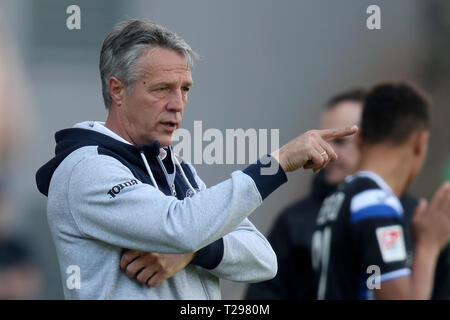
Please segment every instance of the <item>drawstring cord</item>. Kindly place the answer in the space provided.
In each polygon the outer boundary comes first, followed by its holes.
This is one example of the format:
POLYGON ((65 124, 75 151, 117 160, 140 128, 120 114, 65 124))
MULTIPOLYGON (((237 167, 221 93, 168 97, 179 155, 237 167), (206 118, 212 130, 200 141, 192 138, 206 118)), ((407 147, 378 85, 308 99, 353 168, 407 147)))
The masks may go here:
MULTIPOLYGON (((174 160, 176 165, 180 171, 181 175, 191 191, 195 194, 198 192, 193 188, 186 175, 183 169, 178 160, 176 155, 175 154, 173 158, 174 160)), ((155 188, 159 190, 158 186, 155 180, 147 160, 145 156, 144 151, 141 151, 140 154, 146 168, 146 169, 155 188)))
POLYGON ((182 176, 189 187, 193 193, 194 194, 198 193, 197 192, 192 186, 186 176, 184 171, 181 166, 175 154, 174 159, 175 163, 177 167, 178 167, 180 171, 182 176))
POLYGON ((159 190, 158 186, 150 168, 144 153, 144 151, 141 151, 140 153, 143 160, 145 166, 152 182, 155 188, 159 190))

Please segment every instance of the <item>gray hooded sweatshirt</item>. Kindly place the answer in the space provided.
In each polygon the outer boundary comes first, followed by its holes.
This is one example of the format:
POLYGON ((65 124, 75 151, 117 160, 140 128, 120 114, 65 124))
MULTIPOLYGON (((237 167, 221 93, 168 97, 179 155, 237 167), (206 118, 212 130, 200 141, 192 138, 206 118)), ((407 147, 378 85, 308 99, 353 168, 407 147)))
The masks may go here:
POLYGON ((64 294, 67 299, 220 299, 219 278, 241 282, 256 282, 271 279, 276 275, 277 267, 276 256, 267 240, 247 218, 271 192, 288 180, 281 167, 272 175, 261 175, 261 168, 273 165, 276 160, 267 155, 267 161, 259 161, 243 170, 233 172, 230 178, 208 189, 192 166, 176 156, 171 148, 162 149, 158 142, 142 146, 134 146, 103 126, 100 122, 89 121, 77 124, 74 128, 61 130, 54 135, 57 143, 55 157, 37 171, 36 178, 38 189, 48 197, 47 218, 57 252, 63 283, 64 294), (151 287, 129 278, 119 265, 122 253, 128 249, 174 254, 196 252, 196 256, 188 266, 156 287, 151 287))

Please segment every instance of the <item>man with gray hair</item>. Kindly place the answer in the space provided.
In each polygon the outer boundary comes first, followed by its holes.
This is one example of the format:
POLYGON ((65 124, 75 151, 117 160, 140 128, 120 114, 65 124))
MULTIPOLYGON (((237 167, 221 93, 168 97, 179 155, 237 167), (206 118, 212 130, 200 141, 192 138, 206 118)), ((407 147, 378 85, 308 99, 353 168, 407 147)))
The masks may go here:
POLYGON ((287 181, 286 172, 302 168, 319 170, 337 157, 327 141, 355 133, 357 128, 312 130, 296 138, 276 151, 244 169, 232 173, 230 178, 208 189, 192 166, 174 154, 171 146, 175 130, 180 127, 189 91, 192 85, 191 71, 196 55, 186 42, 169 30, 150 22, 139 20, 130 20, 117 26, 106 38, 101 49, 100 66, 103 95, 108 114, 106 122, 87 121, 56 133, 56 156, 36 172, 37 189, 48 197, 48 220, 57 251, 63 280, 65 297, 71 299, 220 299, 219 279, 247 282, 263 281, 274 277, 277 270, 276 257, 269 243, 247 218, 267 196, 287 181), (265 167, 276 167, 272 175, 263 173, 265 167))

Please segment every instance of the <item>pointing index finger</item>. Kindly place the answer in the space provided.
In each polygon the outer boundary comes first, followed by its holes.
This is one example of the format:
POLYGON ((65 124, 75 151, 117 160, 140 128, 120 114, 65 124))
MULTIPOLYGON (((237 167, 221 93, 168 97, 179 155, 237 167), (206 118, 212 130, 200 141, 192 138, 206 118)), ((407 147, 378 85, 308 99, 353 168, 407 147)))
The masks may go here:
POLYGON ((354 125, 351 127, 336 128, 330 129, 318 130, 318 131, 322 138, 326 141, 331 141, 331 140, 355 134, 358 130, 358 126, 354 125))

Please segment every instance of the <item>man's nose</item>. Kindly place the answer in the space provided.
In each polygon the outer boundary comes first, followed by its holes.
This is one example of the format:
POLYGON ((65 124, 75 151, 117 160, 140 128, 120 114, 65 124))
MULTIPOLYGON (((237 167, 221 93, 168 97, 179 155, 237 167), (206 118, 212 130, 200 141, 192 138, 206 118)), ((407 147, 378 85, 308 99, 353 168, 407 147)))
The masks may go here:
POLYGON ((173 90, 169 101, 167 105, 167 109, 170 111, 180 112, 183 110, 185 103, 183 96, 183 93, 181 89, 175 89, 177 90, 173 90))

